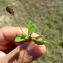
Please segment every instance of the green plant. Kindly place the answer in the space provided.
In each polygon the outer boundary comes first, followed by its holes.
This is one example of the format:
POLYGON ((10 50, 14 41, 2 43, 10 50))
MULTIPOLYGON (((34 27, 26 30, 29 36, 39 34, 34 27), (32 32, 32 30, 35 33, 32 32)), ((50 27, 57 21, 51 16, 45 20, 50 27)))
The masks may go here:
POLYGON ((43 37, 40 35, 36 37, 31 37, 32 33, 34 33, 36 30, 36 25, 32 23, 32 22, 31 20, 28 24, 28 36, 25 34, 24 33, 20 35, 15 38, 15 42, 23 42, 25 40, 32 40, 35 44, 42 45, 47 43, 48 44, 56 45, 60 45, 60 47, 62 43, 63 45, 63 42, 57 43, 53 44, 55 43, 49 42, 48 41, 41 39, 43 40, 40 40, 38 39, 43 37))
POLYGON ((18 22, 15 17, 13 9, 10 5, 7 5, 6 10, 8 12, 14 16, 15 20, 23 33, 24 34, 20 34, 22 35, 16 37, 15 40, 15 42, 21 42, 25 40, 30 40, 35 41, 33 42, 39 45, 41 45, 46 43, 48 42, 44 40, 40 41, 39 38, 43 37, 40 35, 34 38, 31 37, 31 34, 36 31, 36 25, 32 23, 32 22, 31 20, 28 24, 28 35, 29 36, 25 35, 20 26, 18 23, 18 22))
POLYGON ((47 43, 47 41, 43 40, 42 41, 38 39, 42 37, 41 35, 38 36, 33 38, 31 37, 32 33, 36 31, 36 25, 32 23, 32 22, 31 20, 28 24, 28 36, 24 34, 20 34, 22 35, 16 37, 15 40, 15 42, 21 42, 25 40, 31 40, 35 43, 39 45, 41 45, 47 43))

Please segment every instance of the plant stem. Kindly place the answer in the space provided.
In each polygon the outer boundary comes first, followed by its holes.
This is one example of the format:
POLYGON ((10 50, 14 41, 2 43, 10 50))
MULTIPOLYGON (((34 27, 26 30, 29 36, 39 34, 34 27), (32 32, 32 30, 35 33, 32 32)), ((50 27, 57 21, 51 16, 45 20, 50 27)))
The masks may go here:
POLYGON ((14 14, 12 14, 16 22, 20 28, 23 33, 25 34, 22 29, 17 20, 14 14))
POLYGON ((16 22, 20 28, 23 33, 24 33, 22 29, 17 20, 14 14, 14 12, 12 6, 8 5, 6 7, 6 11, 11 14, 12 14, 16 22))

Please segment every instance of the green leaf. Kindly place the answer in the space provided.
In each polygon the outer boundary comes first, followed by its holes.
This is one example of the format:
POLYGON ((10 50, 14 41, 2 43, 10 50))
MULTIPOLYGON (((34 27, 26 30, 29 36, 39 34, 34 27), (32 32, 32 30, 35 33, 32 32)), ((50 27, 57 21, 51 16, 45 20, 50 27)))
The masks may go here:
POLYGON ((19 36, 18 35, 15 39, 15 42, 20 42, 24 40, 27 40, 28 38, 29 37, 24 34, 23 34, 19 36))
POLYGON ((43 35, 38 35, 40 36, 35 37, 35 39, 38 39, 43 37, 43 35))
POLYGON ((28 35, 30 35, 34 32, 36 31, 36 25, 32 23, 32 22, 31 20, 28 24, 28 35))
POLYGON ((43 40, 42 41, 37 39, 33 39, 32 37, 32 39, 34 42, 35 43, 39 45, 46 44, 48 42, 43 40))
POLYGON ((59 42, 61 43, 58 43, 59 46, 63 47, 63 41, 59 42))

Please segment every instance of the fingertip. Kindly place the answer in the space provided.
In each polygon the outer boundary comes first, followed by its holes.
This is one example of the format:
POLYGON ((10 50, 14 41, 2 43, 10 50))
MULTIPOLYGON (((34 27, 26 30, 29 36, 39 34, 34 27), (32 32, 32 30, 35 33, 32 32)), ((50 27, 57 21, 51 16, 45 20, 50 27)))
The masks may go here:
POLYGON ((42 55, 44 55, 46 51, 46 49, 45 45, 40 45, 39 48, 40 52, 41 50, 42 55))
POLYGON ((39 35, 36 33, 34 33, 30 36, 33 37, 37 37, 39 35))

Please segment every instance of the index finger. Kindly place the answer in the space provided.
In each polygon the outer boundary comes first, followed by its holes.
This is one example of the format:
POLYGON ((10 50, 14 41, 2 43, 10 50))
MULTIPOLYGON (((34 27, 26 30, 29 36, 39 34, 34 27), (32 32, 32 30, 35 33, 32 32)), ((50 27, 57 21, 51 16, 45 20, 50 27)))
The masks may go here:
MULTIPOLYGON (((28 35, 28 29, 27 28, 25 28, 23 26, 22 31, 21 30, 19 27, 12 27, 12 26, 7 26, 7 27, 4 27, 0 29, 0 44, 8 44, 10 42, 14 41, 16 36, 23 34, 23 32, 25 33, 26 35, 28 35), (22 31, 24 31, 22 32, 22 31)), ((34 33, 32 36, 37 36, 37 34, 34 33)))

